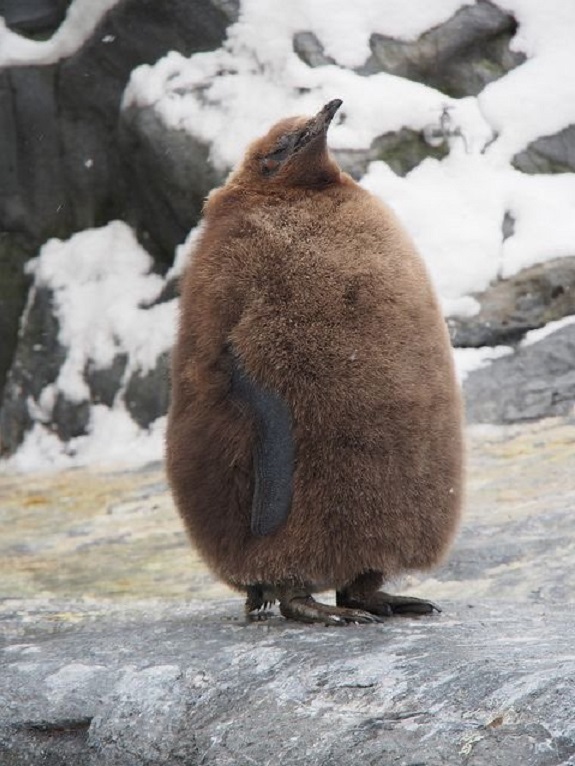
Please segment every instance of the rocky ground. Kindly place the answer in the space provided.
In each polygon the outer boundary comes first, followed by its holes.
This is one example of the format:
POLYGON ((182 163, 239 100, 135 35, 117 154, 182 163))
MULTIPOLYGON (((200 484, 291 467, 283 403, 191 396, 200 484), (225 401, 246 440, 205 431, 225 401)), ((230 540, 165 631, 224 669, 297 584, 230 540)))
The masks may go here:
POLYGON ((0 477, 0 627, 2 638, 0 685, 0 763, 5 764, 88 764, 320 764, 383 763, 425 766, 440 764, 575 764, 573 616, 574 582, 575 421, 565 418, 518 426, 474 426, 469 433, 469 490, 466 517, 447 564, 429 577, 409 579, 400 590, 431 597, 445 606, 442 614, 431 618, 393 619, 384 625, 339 629, 291 625, 278 616, 261 623, 245 623, 241 599, 214 581, 186 541, 158 464, 135 471, 80 470, 52 475, 0 477))

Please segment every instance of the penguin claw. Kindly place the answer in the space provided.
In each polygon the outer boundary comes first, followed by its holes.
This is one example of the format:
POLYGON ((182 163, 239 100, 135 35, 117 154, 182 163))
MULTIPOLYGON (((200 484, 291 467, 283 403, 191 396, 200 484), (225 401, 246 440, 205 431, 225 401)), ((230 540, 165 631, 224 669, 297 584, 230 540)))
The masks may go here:
POLYGON ((396 615, 410 615, 415 616, 431 614, 435 611, 441 614, 441 608, 433 602, 414 597, 394 595, 378 591, 365 598, 340 598, 338 602, 343 607, 362 610, 384 618, 396 615))
POLYGON ((344 626, 350 624, 371 624, 385 622, 380 616, 360 609, 351 609, 343 607, 326 605, 315 601, 310 595, 306 597, 294 597, 290 599, 280 600, 280 611, 285 618, 308 623, 319 623, 329 626, 344 626))

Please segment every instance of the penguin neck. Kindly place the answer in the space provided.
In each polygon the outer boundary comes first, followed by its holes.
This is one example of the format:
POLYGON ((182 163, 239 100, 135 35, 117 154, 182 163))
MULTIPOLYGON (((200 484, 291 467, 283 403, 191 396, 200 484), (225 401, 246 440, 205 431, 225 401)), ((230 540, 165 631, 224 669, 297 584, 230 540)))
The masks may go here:
POLYGON ((240 173, 232 174, 225 185, 214 190, 209 195, 204 206, 204 215, 217 215, 228 210, 240 208, 244 210, 257 206, 289 204, 293 201, 301 199, 303 195, 314 196, 345 185, 349 179, 346 174, 342 172, 335 162, 331 161, 329 166, 322 167, 320 171, 301 179, 290 177, 288 183, 283 183, 281 178, 271 180, 255 178, 249 175, 240 173))

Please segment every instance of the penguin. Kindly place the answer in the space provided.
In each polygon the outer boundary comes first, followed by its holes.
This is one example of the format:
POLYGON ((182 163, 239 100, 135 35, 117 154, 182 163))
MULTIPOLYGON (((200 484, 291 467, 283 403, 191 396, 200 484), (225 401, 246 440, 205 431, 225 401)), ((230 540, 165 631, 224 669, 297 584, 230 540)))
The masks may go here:
POLYGON ((393 211, 339 168, 327 147, 327 130, 342 102, 338 99, 328 102, 315 116, 284 118, 252 144, 225 184, 207 195, 201 233, 182 279, 179 326, 172 357, 172 394, 168 417, 166 466, 173 497, 193 543, 217 577, 246 595, 246 613, 255 617, 276 600, 284 618, 329 625, 380 622, 395 614, 429 614, 440 609, 430 601, 385 593, 380 587, 403 573, 430 569, 441 561, 453 540, 461 510, 463 487, 462 405, 446 325, 424 263, 393 211), (313 594, 335 589, 335 605, 320 603, 313 594))

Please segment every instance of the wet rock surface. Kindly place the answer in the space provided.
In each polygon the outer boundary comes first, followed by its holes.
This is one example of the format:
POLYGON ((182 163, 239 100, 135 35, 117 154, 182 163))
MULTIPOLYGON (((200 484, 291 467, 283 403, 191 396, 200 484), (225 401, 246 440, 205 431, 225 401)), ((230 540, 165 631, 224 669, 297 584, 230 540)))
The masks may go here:
POLYGON ((158 464, 131 471, 80 470, 48 476, 0 476, 0 761, 7 766, 33 763, 98 766, 156 764, 248 764, 280 761, 288 765, 369 763, 567 766, 575 761, 575 727, 572 714, 575 683, 573 595, 575 591, 574 522, 575 425, 569 420, 555 419, 522 426, 472 428, 469 433, 468 509, 452 553, 444 566, 425 578, 410 577, 400 590, 438 600, 445 610, 432 618, 394 618, 382 625, 329 628, 291 624, 277 615, 258 623, 244 622, 242 600, 214 581, 187 542, 158 464))

